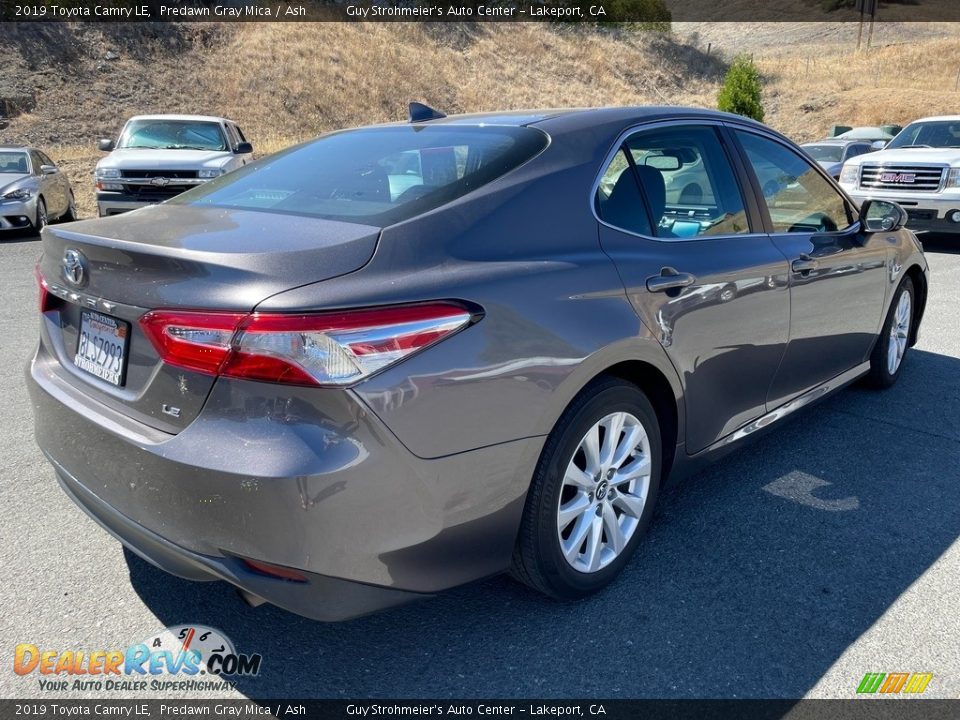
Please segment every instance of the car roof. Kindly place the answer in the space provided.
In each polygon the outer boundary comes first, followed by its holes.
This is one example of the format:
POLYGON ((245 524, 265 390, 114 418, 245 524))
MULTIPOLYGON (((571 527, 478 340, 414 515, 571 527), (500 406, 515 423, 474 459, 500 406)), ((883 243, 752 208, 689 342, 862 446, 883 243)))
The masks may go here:
POLYGON ((5 146, 0 146, 0 152, 25 151, 37 150, 36 148, 20 145, 7 145, 5 146))
POLYGON ((560 108, 535 109, 452 115, 430 120, 420 121, 415 124, 502 125, 525 126, 538 124, 553 120, 562 119, 569 121, 568 128, 579 124, 585 127, 604 122, 623 120, 643 121, 678 117, 735 121, 744 124, 750 124, 766 128, 762 124, 741 116, 709 109, 674 106, 619 106, 614 107, 560 108))
POLYGON ((935 116, 920 118, 913 121, 909 124, 920 122, 949 121, 960 122, 960 115, 944 115, 942 116, 935 116))
POLYGON ((151 114, 149 115, 139 115, 129 118, 129 121, 142 120, 167 120, 186 121, 213 122, 220 123, 229 119, 222 117, 200 115, 178 114, 151 114))
POLYGON ((813 145, 838 145, 843 146, 853 144, 869 144, 871 140, 864 138, 826 138, 826 139, 802 143, 801 147, 813 145))

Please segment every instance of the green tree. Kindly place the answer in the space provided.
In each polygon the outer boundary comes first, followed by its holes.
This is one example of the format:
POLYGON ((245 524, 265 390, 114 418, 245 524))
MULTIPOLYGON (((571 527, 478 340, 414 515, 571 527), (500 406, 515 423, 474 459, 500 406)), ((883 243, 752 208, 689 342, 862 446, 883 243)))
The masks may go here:
POLYGON ((761 100, 761 93, 762 87, 760 75, 752 60, 747 55, 741 55, 736 57, 725 75, 723 86, 718 94, 717 105, 719 110, 734 113, 760 121, 764 120, 764 112, 761 100))

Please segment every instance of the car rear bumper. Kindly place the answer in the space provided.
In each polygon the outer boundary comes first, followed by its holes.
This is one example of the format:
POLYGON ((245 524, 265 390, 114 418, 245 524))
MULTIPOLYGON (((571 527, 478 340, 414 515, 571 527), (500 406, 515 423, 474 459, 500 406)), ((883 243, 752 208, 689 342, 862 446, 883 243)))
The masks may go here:
POLYGON ((263 600, 303 616, 322 621, 343 621, 429 596, 302 572, 308 582, 295 582, 272 578, 249 569, 240 559, 228 556, 214 557, 192 552, 172 543, 126 517, 98 498, 49 457, 54 465, 58 481, 66 494, 96 522, 137 555, 166 572, 192 581, 224 580, 237 587, 252 605, 263 600))
POLYGON ((332 621, 364 614, 505 570, 509 565, 527 487, 542 439, 522 440, 429 461, 415 457, 348 391, 327 391, 218 379, 199 418, 175 436, 147 427, 89 398, 55 370, 59 363, 41 346, 27 371, 38 442, 71 498, 133 551, 171 573, 193 579, 223 579, 255 596, 308 617, 332 621), (309 578, 307 584, 275 579, 247 569, 243 558, 297 570, 309 578))

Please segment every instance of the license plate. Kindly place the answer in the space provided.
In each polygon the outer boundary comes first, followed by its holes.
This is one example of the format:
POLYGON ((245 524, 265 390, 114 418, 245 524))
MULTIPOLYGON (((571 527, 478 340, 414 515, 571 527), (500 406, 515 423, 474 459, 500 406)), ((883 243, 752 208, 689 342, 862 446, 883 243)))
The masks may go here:
POLYGON ((77 351, 73 362, 77 367, 115 386, 124 385, 130 325, 126 322, 94 311, 82 311, 77 351))

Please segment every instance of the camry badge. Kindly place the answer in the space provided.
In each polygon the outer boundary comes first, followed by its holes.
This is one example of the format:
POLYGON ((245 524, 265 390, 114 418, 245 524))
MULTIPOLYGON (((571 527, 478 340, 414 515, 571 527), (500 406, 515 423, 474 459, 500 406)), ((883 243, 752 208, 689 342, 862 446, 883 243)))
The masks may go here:
POLYGON ((71 248, 66 250, 64 254, 62 267, 64 279, 71 285, 78 287, 82 285, 84 281, 86 272, 86 262, 82 253, 78 250, 71 248))

